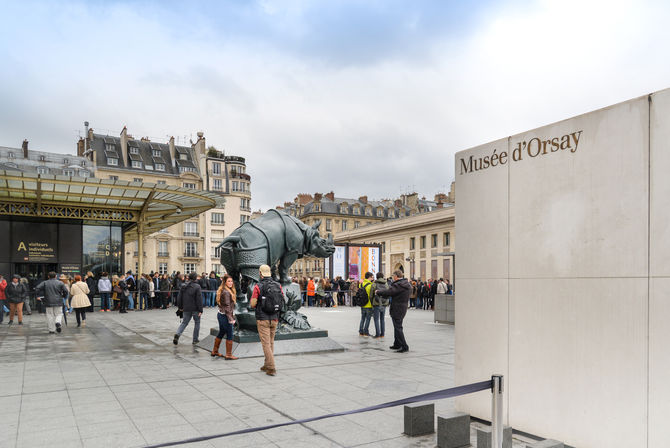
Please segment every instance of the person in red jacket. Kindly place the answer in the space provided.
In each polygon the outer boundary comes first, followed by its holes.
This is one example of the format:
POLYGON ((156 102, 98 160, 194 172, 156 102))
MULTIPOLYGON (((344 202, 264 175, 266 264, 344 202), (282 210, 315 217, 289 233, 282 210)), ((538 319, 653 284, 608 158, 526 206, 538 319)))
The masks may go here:
POLYGON ((307 286, 307 290, 308 306, 313 306, 314 302, 316 288, 312 277, 310 277, 307 286))
POLYGON ((2 323, 4 319, 4 313, 5 315, 4 309, 6 301, 5 290, 7 283, 6 281, 0 273, 0 323, 2 323))

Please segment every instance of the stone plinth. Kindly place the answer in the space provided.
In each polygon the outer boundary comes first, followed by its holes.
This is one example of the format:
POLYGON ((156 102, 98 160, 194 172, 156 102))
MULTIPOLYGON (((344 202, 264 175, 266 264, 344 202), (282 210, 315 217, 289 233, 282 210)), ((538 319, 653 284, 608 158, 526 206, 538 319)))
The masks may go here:
MULTIPOLYGON (((477 448, 492 448, 492 427, 486 427, 484 428, 477 428, 477 448)), ((503 448, 512 448, 512 428, 508 426, 504 426, 503 431, 503 448)))
POLYGON ((404 434, 411 436, 417 436, 434 433, 434 403, 413 403, 404 406, 404 434))
POLYGON ((470 415, 459 412, 453 412, 438 416, 437 445, 440 448, 456 448, 464 446, 469 446, 470 442, 470 415))

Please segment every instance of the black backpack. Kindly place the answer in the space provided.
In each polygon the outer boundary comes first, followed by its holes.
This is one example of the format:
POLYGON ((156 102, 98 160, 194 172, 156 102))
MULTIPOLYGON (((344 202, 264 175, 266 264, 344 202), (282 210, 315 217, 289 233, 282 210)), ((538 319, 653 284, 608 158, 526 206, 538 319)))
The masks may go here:
POLYGON ((265 282, 262 286, 261 291, 261 310, 268 315, 273 315, 281 312, 284 302, 284 297, 279 283, 272 280, 265 282))
POLYGON ((363 307, 368 303, 369 299, 367 292, 365 288, 366 287, 360 287, 357 291, 354 297, 354 305, 363 307))

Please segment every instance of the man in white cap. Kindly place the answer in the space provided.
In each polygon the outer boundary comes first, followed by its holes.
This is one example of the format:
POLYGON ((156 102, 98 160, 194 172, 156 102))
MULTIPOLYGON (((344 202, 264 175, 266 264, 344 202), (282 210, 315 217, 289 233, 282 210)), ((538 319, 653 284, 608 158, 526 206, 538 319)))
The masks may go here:
POLYGON ((282 289, 280 284, 272 279, 271 268, 267 265, 261 265, 259 269, 260 276, 260 280, 258 284, 254 286, 251 302, 251 308, 255 308, 255 313, 259 337, 261 342, 265 357, 264 365, 261 368, 267 375, 274 376, 276 371, 273 352, 274 348, 274 340, 278 323, 279 315, 284 302, 282 289))

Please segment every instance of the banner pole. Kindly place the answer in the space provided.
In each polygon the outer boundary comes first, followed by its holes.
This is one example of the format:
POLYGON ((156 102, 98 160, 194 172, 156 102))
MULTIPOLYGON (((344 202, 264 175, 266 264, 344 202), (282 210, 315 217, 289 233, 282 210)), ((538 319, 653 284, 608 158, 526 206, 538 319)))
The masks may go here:
POLYGON ((503 375, 492 375, 492 414, 491 418, 492 430, 492 448, 503 448, 503 375))

